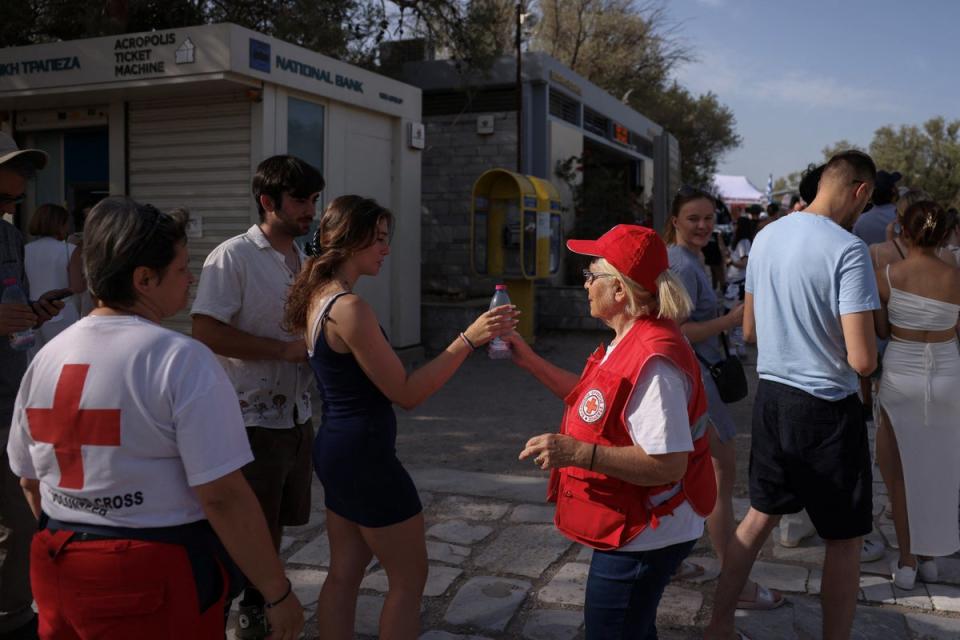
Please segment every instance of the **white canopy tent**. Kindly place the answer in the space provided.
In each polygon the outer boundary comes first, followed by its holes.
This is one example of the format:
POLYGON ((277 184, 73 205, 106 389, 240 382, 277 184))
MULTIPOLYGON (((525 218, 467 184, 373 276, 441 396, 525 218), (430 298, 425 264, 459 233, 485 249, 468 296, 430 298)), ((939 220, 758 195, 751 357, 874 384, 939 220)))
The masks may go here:
POLYGON ((747 205, 765 203, 766 199, 764 193, 758 189, 744 176, 738 176, 715 174, 713 180, 714 191, 729 206, 737 204, 747 205))

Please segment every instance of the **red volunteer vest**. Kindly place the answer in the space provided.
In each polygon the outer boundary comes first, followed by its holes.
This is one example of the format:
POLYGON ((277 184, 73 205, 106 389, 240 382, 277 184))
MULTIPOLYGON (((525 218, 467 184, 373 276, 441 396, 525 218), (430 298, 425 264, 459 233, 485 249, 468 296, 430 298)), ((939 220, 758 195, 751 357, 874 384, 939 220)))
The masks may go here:
POLYGON ((686 500, 698 515, 705 517, 714 509, 717 493, 707 434, 705 428, 707 400, 698 363, 693 351, 673 321, 646 317, 638 319, 605 363, 600 364, 606 351, 603 344, 590 356, 578 384, 565 399, 566 409, 560 432, 579 440, 604 446, 634 446, 622 414, 646 362, 653 356, 664 357, 686 374, 691 383, 692 393, 687 407, 694 436, 694 450, 690 452, 681 490, 661 505, 651 506, 650 497, 676 485, 645 487, 582 468, 570 467, 552 470, 547 500, 557 503, 555 523, 560 532, 575 541, 600 550, 612 550, 621 547, 649 526, 657 528, 660 517, 671 513, 686 500))

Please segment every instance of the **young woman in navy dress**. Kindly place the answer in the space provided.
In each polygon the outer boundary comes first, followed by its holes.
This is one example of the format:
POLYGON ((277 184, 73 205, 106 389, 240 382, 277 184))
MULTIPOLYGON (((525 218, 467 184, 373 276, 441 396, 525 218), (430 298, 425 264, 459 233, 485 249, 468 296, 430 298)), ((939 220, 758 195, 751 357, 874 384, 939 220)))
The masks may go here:
POLYGON ((380 620, 380 638, 415 639, 419 632, 420 602, 428 570, 422 509, 416 488, 395 454, 396 426, 393 404, 412 410, 440 388, 475 349, 515 327, 518 312, 508 304, 483 313, 439 355, 419 369, 408 373, 390 344, 370 304, 352 290, 360 276, 377 276, 389 254, 393 215, 373 200, 355 196, 340 196, 324 211, 315 234, 310 258, 290 290, 286 311, 287 330, 304 333, 313 369, 323 396, 323 416, 314 447, 314 468, 324 488, 331 566, 319 597, 320 638, 324 640, 352 638, 358 589, 371 559, 375 555, 387 574, 389 589, 380 620))

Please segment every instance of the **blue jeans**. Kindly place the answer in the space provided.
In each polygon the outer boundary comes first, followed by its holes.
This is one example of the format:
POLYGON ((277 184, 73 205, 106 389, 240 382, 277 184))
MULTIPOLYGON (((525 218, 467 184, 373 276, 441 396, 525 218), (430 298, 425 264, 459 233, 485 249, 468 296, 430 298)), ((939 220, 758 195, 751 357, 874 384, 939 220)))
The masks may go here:
POLYGON ((692 540, 660 549, 638 552, 594 551, 587 582, 584 614, 587 640, 657 640, 656 613, 663 591, 681 562, 690 552, 696 541, 692 540))

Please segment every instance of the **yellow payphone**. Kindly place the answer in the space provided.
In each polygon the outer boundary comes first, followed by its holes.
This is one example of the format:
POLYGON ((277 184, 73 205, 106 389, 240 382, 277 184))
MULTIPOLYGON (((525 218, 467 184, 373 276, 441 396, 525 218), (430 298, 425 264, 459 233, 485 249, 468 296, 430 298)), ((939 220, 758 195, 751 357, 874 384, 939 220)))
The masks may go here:
POLYGON ((472 199, 471 232, 471 264, 475 273, 503 278, 506 282, 511 299, 523 312, 518 330, 525 339, 533 340, 535 309, 534 280, 548 277, 558 270, 561 246, 561 220, 559 195, 551 183, 533 176, 527 176, 503 169, 491 169, 482 174, 474 184, 472 199))

